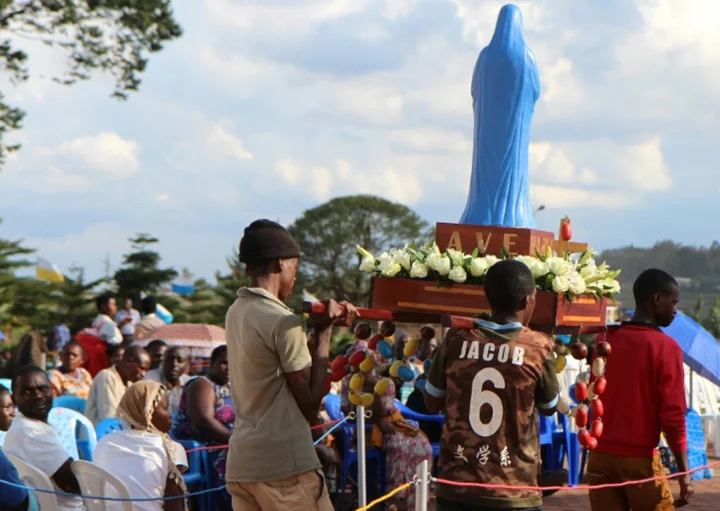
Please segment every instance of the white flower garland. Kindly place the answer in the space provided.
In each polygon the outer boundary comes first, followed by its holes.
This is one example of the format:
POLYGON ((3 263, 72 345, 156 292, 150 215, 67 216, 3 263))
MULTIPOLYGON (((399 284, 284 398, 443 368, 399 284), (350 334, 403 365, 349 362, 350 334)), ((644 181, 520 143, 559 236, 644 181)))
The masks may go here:
POLYGON ((439 282, 482 285, 483 279, 489 268, 502 259, 514 259, 522 262, 530 268, 539 290, 548 291, 565 294, 569 298, 586 294, 592 295, 598 298, 604 297, 614 300, 614 296, 620 292, 621 288, 617 280, 620 270, 611 271, 605 262, 598 266, 594 259, 595 253, 589 249, 577 257, 567 254, 563 257, 557 256, 550 250, 544 255, 538 253, 537 257, 522 255, 513 257, 504 254, 499 257, 489 255, 480 257, 477 250, 469 255, 453 249, 448 249, 443 252, 433 243, 417 248, 411 245, 400 249, 393 249, 376 257, 361 246, 356 247, 362 258, 360 270, 367 273, 388 278, 404 278, 434 280, 439 282))

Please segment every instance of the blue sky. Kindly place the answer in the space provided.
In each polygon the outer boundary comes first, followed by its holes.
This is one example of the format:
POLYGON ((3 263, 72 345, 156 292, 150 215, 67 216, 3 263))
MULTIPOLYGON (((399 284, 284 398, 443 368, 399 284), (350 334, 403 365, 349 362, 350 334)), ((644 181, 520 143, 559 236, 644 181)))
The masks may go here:
MULTIPOLYGON (((150 60, 140 91, 124 103, 109 98, 113 83, 103 76, 71 88, 56 86, 47 76, 63 67, 56 51, 29 46, 33 79, 17 88, 2 84, 3 94, 27 111, 24 130, 15 135, 24 147, 0 172, 0 237, 22 238, 65 271, 72 263, 84 266, 92 277, 102 274, 106 253, 117 267, 133 232, 148 232, 160 238, 164 262, 205 277, 222 268, 247 223, 261 216, 289 223, 303 211, 335 196, 368 192, 407 204, 430 222, 457 221, 464 207, 470 175, 472 140, 471 76, 478 53, 489 40, 501 2, 472 0, 175 0, 175 11, 186 34, 150 60)), ((548 207, 537 216, 540 227, 553 231, 564 214, 573 218, 575 238, 602 249, 633 243, 644 247, 664 238, 690 244, 709 244, 719 236, 709 224, 720 212, 716 158, 720 128, 720 4, 712 0, 673 1, 669 0, 538 0, 517 2, 524 14, 526 40, 537 56, 543 90, 533 122, 530 171, 533 203, 548 207)))

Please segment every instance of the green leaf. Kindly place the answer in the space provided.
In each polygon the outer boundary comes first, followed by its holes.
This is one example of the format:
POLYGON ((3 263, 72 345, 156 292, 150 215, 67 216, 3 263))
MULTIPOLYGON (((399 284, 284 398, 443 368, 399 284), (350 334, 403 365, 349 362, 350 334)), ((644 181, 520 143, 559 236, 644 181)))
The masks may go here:
POLYGON ((471 255, 471 256, 473 259, 478 257, 479 253, 479 247, 476 247, 473 251, 471 255))
POLYGON ((588 263, 592 253, 589 249, 584 251, 578 262, 578 267, 581 267, 588 263))
POLYGON ((535 247, 535 252, 536 256, 540 261, 544 262, 548 259, 546 257, 542 255, 540 251, 536 248, 535 247))
POLYGON ((363 258, 368 257, 375 259, 373 255, 368 251, 359 245, 356 245, 356 249, 357 251, 363 258))
POLYGON ((609 272, 606 276, 605 278, 610 279, 616 280, 617 278, 620 274, 622 270, 614 270, 616 271, 609 272))

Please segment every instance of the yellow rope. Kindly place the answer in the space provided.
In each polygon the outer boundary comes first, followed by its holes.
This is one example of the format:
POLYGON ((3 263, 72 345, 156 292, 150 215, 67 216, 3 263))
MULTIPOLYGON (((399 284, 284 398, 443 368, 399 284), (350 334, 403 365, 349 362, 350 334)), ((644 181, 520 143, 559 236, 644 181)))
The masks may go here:
POLYGON ((383 496, 371 502, 367 505, 361 508, 359 508, 355 511, 366 511, 371 508, 380 503, 392 497, 398 493, 410 487, 412 483, 405 483, 399 487, 383 496))

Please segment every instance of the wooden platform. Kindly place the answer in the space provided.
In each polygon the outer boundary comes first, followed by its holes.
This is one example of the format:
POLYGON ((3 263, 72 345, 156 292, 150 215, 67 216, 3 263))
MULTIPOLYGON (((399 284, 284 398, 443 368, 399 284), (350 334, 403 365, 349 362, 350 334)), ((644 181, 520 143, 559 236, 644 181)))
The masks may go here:
MULTIPOLYGON (((408 279, 375 277, 372 283, 370 308, 392 310, 397 320, 407 322, 437 323, 446 315, 474 317, 491 311, 482 286, 463 284, 455 284, 439 287, 437 282, 431 281, 408 279)), ((564 296, 553 292, 537 291, 536 305, 531 326, 536 330, 559 333, 573 333, 605 328, 607 303, 606 299, 598 300, 590 295, 579 297, 570 302, 564 296)))

